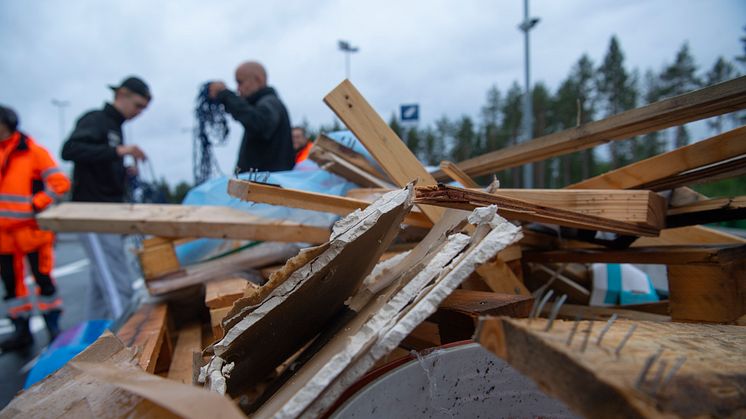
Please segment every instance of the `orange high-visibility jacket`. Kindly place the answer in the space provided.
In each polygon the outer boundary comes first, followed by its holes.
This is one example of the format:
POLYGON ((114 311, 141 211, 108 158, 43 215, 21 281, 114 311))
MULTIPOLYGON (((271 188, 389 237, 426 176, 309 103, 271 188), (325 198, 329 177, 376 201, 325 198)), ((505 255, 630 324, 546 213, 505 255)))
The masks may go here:
POLYGON ((24 134, 16 131, 9 137, 0 141, 0 253, 29 253, 54 240, 53 232, 40 230, 35 220, 35 214, 61 198, 70 189, 70 181, 62 172, 47 150, 24 134))
POLYGON ((313 146, 313 142, 308 141, 305 146, 296 152, 296 158, 295 160, 296 164, 301 162, 307 159, 309 155, 311 147, 313 146))

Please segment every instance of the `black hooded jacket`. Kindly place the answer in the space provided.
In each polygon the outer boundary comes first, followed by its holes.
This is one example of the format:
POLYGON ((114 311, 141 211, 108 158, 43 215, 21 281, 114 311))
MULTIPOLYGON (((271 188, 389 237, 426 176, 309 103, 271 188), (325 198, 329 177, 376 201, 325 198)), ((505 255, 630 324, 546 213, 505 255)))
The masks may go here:
POLYGON ((62 159, 74 162, 72 200, 80 202, 123 202, 125 197, 125 171, 123 158, 117 154, 116 147, 123 144, 122 124, 125 120, 124 116, 110 104, 106 104, 102 110, 91 111, 83 115, 77 122, 74 130, 63 146, 61 154, 62 159))
POLYGON ((245 172, 252 168, 261 171, 278 171, 291 170, 295 163, 295 152, 293 148, 291 136, 291 128, 287 110, 272 87, 264 87, 245 99, 226 89, 218 94, 217 98, 225 107, 228 113, 245 128, 239 154, 237 166, 240 172, 245 172))

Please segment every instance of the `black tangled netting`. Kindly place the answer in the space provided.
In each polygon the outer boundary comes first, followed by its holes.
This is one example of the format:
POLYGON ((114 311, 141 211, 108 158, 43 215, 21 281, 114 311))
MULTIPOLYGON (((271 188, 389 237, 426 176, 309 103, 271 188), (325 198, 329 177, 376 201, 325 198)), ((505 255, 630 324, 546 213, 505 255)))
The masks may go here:
POLYGON ((225 145, 229 132, 224 106, 216 100, 209 98, 208 91, 209 82, 202 85, 196 99, 195 113, 196 125, 194 131, 193 165, 195 186, 200 184, 211 177, 215 173, 221 173, 213 152, 212 147, 216 145, 225 145))

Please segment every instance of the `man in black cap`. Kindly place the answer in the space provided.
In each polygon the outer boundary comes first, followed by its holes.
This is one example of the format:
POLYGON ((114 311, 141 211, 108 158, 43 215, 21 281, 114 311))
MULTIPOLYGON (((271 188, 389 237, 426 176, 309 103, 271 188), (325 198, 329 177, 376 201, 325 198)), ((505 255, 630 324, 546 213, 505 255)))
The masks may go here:
MULTIPOLYGON (((113 104, 106 103, 103 109, 88 112, 77 121, 75 129, 62 147, 62 159, 74 162, 72 200, 78 202, 125 202, 126 170, 123 157, 129 155, 137 161, 145 160, 147 155, 136 145, 125 145, 121 124, 138 116, 148 105, 151 99, 150 89, 146 83, 137 77, 128 77, 118 86, 109 86, 114 92, 113 104)), ((125 257, 123 235, 86 233, 80 236, 89 259, 93 262, 91 273, 92 284, 89 290, 87 313, 90 319, 116 319, 123 314, 133 294, 132 284, 133 275, 125 257)))
POLYGON ((209 95, 224 105, 227 112, 245 128, 236 167, 240 173, 255 169, 261 171, 279 171, 292 170, 295 164, 295 152, 291 138, 291 129, 288 111, 273 88, 267 85, 267 74, 265 69, 260 63, 253 61, 243 62, 236 70, 235 75, 237 86, 237 94, 227 89, 225 84, 220 81, 209 83, 209 95))

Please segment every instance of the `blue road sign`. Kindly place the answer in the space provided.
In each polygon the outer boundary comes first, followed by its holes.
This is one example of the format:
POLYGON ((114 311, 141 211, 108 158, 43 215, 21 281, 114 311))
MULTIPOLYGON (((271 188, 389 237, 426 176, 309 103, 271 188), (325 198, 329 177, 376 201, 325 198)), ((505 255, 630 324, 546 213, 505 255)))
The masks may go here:
POLYGON ((419 122, 419 104, 407 104, 400 106, 400 120, 403 122, 419 122))

